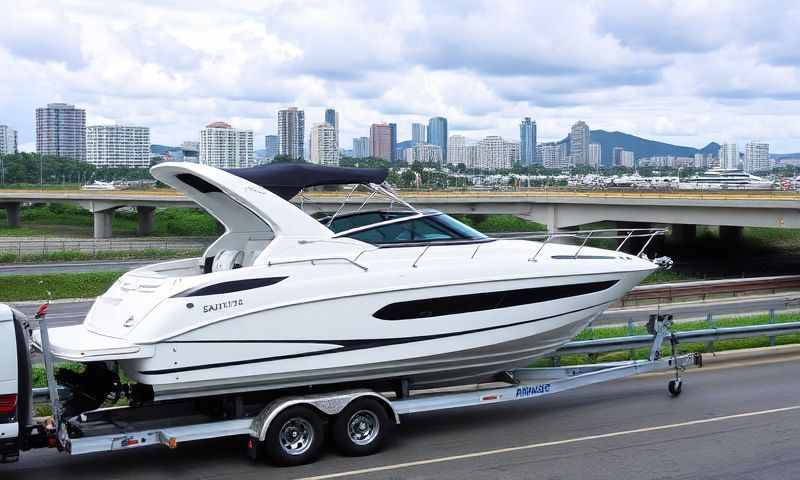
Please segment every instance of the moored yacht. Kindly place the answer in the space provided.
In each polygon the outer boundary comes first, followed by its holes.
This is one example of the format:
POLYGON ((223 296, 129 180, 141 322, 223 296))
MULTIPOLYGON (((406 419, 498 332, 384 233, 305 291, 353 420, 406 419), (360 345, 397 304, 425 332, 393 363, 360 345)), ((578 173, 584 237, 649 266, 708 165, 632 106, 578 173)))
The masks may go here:
POLYGON ((774 182, 736 169, 711 169, 700 175, 693 176, 679 183, 677 188, 685 190, 770 190, 774 188, 774 182))
POLYGON ((588 325, 598 315, 658 267, 649 261, 627 253, 550 242, 491 238, 438 211, 418 209, 400 199, 385 182, 387 171, 283 164, 227 171, 189 163, 164 163, 150 169, 154 177, 190 198, 225 225, 225 232, 200 257, 155 264, 126 273, 96 301, 82 325, 49 328, 50 349, 57 358, 82 362, 104 362, 121 367, 129 378, 150 390, 155 400, 305 386, 391 383, 403 381, 418 388, 489 379, 556 350, 588 325), (353 195, 355 187, 336 211, 317 220, 289 201, 310 186, 360 184, 371 192, 368 196, 353 195), (380 196, 384 208, 367 209, 367 201, 380 196))

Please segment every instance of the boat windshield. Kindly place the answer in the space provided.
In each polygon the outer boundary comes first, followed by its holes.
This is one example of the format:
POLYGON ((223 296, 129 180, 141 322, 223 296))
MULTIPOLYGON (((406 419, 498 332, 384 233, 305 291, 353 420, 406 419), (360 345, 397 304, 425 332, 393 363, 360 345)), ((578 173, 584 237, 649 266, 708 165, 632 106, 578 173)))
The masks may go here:
POLYGON ((404 221, 399 221, 363 229, 344 235, 344 236, 377 245, 390 245, 413 244, 437 242, 466 242, 487 241, 491 238, 444 214, 437 213, 432 215, 410 218, 404 221))
POLYGON ((330 215, 320 219, 321 223, 331 229, 333 232, 338 233, 348 230, 384 222, 416 214, 416 212, 410 211, 366 211, 337 216, 332 222, 330 215))

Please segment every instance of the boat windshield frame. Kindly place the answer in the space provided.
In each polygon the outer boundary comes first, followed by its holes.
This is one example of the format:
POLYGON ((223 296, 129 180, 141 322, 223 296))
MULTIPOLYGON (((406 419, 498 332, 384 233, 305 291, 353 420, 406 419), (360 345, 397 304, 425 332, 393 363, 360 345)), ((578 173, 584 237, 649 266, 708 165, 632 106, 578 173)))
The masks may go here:
POLYGON ((436 244, 440 245, 459 244, 469 244, 490 242, 496 240, 466 225, 461 224, 467 233, 475 233, 471 236, 465 236, 463 232, 457 231, 450 226, 438 221, 433 221, 436 227, 444 230, 453 236, 451 238, 408 240, 393 242, 372 242, 352 237, 352 235, 384 227, 389 225, 414 222, 423 219, 434 219, 438 217, 445 217, 455 221, 461 223, 445 214, 436 210, 425 210, 412 214, 376 223, 353 228, 337 233, 333 238, 351 238, 383 248, 415 246, 436 244))

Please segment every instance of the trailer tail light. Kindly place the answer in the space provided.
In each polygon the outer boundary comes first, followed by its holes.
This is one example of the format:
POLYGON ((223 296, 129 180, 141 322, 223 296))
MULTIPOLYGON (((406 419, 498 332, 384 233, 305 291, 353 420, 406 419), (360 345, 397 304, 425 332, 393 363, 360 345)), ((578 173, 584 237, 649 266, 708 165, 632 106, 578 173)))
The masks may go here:
POLYGON ((0 396, 0 415, 12 415, 16 413, 17 401, 17 394, 4 394, 0 396))

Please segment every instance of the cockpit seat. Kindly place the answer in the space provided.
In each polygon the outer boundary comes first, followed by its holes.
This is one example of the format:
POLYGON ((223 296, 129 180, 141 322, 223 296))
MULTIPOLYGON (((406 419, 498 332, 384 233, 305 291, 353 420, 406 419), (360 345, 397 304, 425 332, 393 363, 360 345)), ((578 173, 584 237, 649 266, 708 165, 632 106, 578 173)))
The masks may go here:
POLYGON ((240 250, 222 250, 215 256, 212 271, 215 272, 231 270, 242 267, 244 259, 244 253, 240 250))

